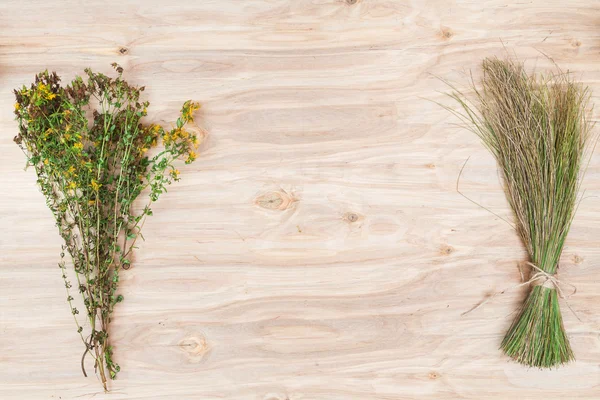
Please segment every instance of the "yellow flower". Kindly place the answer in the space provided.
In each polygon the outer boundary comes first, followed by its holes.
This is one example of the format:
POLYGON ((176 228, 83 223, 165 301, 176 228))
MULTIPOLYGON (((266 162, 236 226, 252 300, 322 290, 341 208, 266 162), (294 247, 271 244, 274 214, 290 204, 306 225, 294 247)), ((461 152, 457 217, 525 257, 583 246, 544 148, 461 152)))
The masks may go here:
POLYGON ((17 101, 14 106, 15 110, 19 110, 20 109, 20 105, 17 101))
POLYGON ((74 166, 71 166, 69 167, 67 172, 70 174, 73 174, 76 170, 74 166))
POLYGON ((98 191, 101 186, 100 183, 99 185, 95 179, 92 179, 90 186, 94 191, 98 191))
POLYGON ((173 169, 170 174, 176 181, 179 177, 180 171, 176 169, 173 169))
POLYGON ((67 186, 68 189, 73 189, 73 190, 77 188, 77 186, 75 182, 71 181, 67 186))
POLYGON ((65 116, 69 116, 71 113, 71 111, 69 110, 65 110, 64 113, 65 116))
POLYGON ((88 205, 92 206, 95 205, 95 200, 89 200, 88 203, 88 205))
POLYGON ((186 122, 189 121, 193 122, 194 121, 193 117, 193 113, 200 108, 200 104, 199 103, 189 102, 189 101, 184 104, 184 106, 182 110, 182 114, 183 118, 186 122))
POLYGON ((45 98, 49 100, 51 100, 57 97, 57 95, 56 94, 51 92, 49 87, 47 85, 40 82, 38 85, 38 90, 40 94, 41 95, 45 98))
POLYGON ((193 162, 196 158, 196 153, 193 151, 192 151, 188 153, 188 160, 187 158, 186 162, 189 163, 193 162))
POLYGON ((75 149, 78 151, 81 151, 83 148, 83 144, 81 142, 77 142, 79 143, 74 144, 73 147, 75 149))
POLYGON ((148 148, 144 147, 143 149, 142 147, 140 151, 142 154, 147 152, 148 150, 148 148))
POLYGON ((63 135, 65 136, 64 137, 66 140, 70 140, 71 138, 71 134, 67 133, 63 135))
POLYGON ((44 159, 43 163, 46 165, 50 164, 49 163, 49 160, 48 159, 44 159))

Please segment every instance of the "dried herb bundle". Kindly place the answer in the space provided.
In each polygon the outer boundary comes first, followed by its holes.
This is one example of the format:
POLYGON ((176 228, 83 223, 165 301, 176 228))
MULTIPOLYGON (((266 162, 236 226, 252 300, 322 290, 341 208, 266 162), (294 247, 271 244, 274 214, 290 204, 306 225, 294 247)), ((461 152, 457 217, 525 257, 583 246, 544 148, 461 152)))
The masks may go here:
POLYGON ((114 362, 109 329, 114 306, 124 298, 117 292, 120 272, 130 267, 130 255, 141 232, 146 216, 152 215, 151 206, 173 181, 179 180, 179 171, 173 166, 179 157, 190 163, 196 159, 197 137, 183 127, 193 120, 193 113, 200 106, 190 101, 185 102, 175 127, 168 131, 156 124, 146 124, 141 121, 150 103, 139 100, 144 87, 129 85, 122 77, 123 68, 113 64, 119 76, 114 78, 86 69, 86 79, 77 76, 67 87, 61 87, 57 73, 43 72, 37 75, 33 84, 15 91, 16 98, 15 111, 20 133, 14 139, 27 156, 28 165, 34 167, 38 177, 37 181, 54 216, 64 243, 60 265, 67 292, 67 299, 85 347, 81 365, 85 376, 84 360, 87 353, 95 359, 94 368, 106 391, 108 377, 115 379, 119 366, 114 362), (71 295, 78 291, 84 299, 86 322, 81 324, 71 295), (71 257, 77 282, 73 284, 68 278, 64 259, 66 250, 71 257), (140 210, 132 207, 139 196, 148 192, 147 205, 140 210), (149 157, 149 151, 160 143, 164 146, 149 157))
POLYGON ((495 157, 502 172, 506 195, 515 216, 516 229, 526 248, 532 265, 532 288, 522 308, 500 346, 506 354, 525 365, 546 368, 566 363, 574 358, 563 324, 558 300, 560 284, 554 277, 574 214, 579 186, 579 176, 589 140, 591 125, 586 117, 589 89, 575 82, 566 73, 556 73, 543 76, 528 76, 522 64, 495 59, 484 59, 482 66, 484 74, 479 91, 473 84, 476 96, 475 102, 469 102, 463 94, 457 91, 450 95, 461 105, 461 111, 455 112, 482 141, 495 157))

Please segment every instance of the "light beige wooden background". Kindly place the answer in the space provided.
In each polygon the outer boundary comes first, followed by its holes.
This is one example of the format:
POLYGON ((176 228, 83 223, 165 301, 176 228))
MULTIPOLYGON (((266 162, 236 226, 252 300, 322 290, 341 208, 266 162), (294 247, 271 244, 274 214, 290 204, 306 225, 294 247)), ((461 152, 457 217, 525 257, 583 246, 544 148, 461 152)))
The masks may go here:
POLYGON ((510 216, 492 159, 472 134, 451 124, 457 122, 430 100, 443 101, 446 88, 436 75, 466 86, 468 69, 476 71, 483 56, 517 54, 533 71, 551 68, 551 59, 589 84, 600 97, 600 2, 595 0, 508 1, 280 0, 125 1, 1 0, 0 13, 0 399, 236 399, 264 400, 521 399, 600 398, 600 157, 594 156, 584 186, 587 191, 564 252, 561 276, 579 288, 569 301, 583 321, 565 311, 565 323, 578 359, 574 364, 548 372, 517 366, 498 351, 499 342, 526 290, 507 293, 465 317, 460 314, 491 293, 519 283, 517 263, 526 256, 509 225, 459 196, 454 187, 462 163, 471 156, 462 178, 462 189, 475 200, 505 216, 510 216), (102 393, 95 377, 83 378, 79 366, 82 349, 69 313, 57 264, 61 242, 31 170, 23 171, 25 159, 14 143, 13 88, 31 81, 35 73, 48 67, 68 80, 88 66, 108 74, 114 60, 124 66, 126 79, 146 86, 152 119, 166 123, 174 120, 181 103, 190 98, 204 103, 198 127, 208 132, 198 162, 181 168, 184 179, 159 201, 145 227, 146 239, 121 284, 124 300, 114 320, 116 359, 123 369, 109 396, 102 393))

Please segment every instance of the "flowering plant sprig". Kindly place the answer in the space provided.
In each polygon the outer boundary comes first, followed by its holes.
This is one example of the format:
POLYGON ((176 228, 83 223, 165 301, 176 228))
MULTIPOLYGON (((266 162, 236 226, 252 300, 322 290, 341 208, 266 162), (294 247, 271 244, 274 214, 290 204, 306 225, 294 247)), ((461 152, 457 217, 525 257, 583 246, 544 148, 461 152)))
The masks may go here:
POLYGON ((128 84, 122 77, 123 69, 114 63, 118 76, 114 78, 86 69, 85 79, 79 76, 63 88, 56 73, 43 72, 37 75, 33 84, 14 91, 16 97, 15 112, 20 131, 14 140, 26 154, 28 166, 35 168, 38 184, 53 214, 64 243, 59 265, 67 292, 67 300, 76 323, 78 332, 85 346, 81 366, 85 376, 84 360, 88 353, 94 358, 94 368, 106 391, 108 378, 114 379, 121 368, 114 362, 109 327, 114 307, 124 299, 118 292, 120 271, 130 267, 131 254, 147 216, 152 215, 151 203, 156 201, 171 183, 180 179, 175 165, 177 159, 184 159, 187 165, 196 159, 197 136, 186 129, 199 105, 190 101, 185 102, 174 127, 168 130, 157 124, 145 124, 141 119, 146 116, 149 102, 139 100, 144 88, 128 84), (79 292, 83 298, 85 319, 83 324, 78 317, 80 312, 73 303, 73 292, 79 292), (72 283, 66 274, 65 253, 70 254, 77 283, 72 283), (148 200, 142 208, 133 206, 137 198, 148 193, 148 200), (150 151, 161 143, 161 150, 150 151))

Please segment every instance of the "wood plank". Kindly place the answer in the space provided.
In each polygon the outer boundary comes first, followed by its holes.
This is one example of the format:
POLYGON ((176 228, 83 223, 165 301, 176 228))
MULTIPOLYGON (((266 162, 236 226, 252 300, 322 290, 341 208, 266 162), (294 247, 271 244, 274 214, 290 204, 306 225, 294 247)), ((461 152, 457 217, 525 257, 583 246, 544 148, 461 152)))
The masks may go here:
POLYGON ((520 282, 517 264, 525 254, 509 225, 464 199, 454 189, 463 161, 471 157, 460 182, 464 193, 502 215, 510 217, 492 158, 472 134, 451 124, 458 122, 433 102, 443 100, 447 88, 438 76, 466 86, 469 68, 476 74, 482 57, 510 53, 526 60, 530 69, 545 70, 557 63, 600 93, 599 0, 538 0, 508 4, 504 1, 312 0, 207 0, 182 4, 164 0, 91 2, 47 0, 4 0, 0 5, 0 188, 0 395, 1 399, 106 399, 94 377, 83 379, 79 366, 82 349, 69 312, 57 266, 60 240, 31 170, 23 171, 24 157, 12 141, 15 131, 12 89, 31 81, 35 73, 48 67, 68 81, 86 67, 108 73, 114 60, 124 66, 126 79, 147 86, 150 118, 167 124, 174 119, 182 102, 190 98, 203 103, 198 129, 208 132, 199 161, 181 168, 183 180, 156 204, 131 270, 121 280, 124 301, 116 311, 112 332, 121 374, 112 384, 111 399, 389 400, 394 399, 594 399, 600 397, 600 297, 598 293, 599 233, 600 158, 594 154, 583 186, 586 191, 564 253, 560 275, 579 289, 568 301, 583 321, 564 311, 565 323, 578 361, 550 372, 528 369, 509 361, 497 348, 525 291, 509 292, 467 316, 460 315, 487 295, 520 282))

